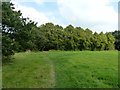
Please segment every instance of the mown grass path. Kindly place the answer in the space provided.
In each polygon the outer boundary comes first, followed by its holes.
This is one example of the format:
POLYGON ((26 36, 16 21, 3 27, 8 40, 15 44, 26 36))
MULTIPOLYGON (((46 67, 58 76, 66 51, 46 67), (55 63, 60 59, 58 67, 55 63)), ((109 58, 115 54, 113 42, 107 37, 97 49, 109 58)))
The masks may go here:
POLYGON ((118 52, 116 51, 93 51, 95 52, 89 51, 60 51, 58 52, 47 52, 27 53, 19 53, 15 54, 13 61, 12 59, 13 62, 5 64, 3 66, 2 77, 3 75, 3 87, 6 88, 117 88, 118 86, 118 52))
POLYGON ((44 60, 47 60, 50 65, 50 79, 51 77, 50 82, 50 87, 55 87, 55 75, 54 66, 52 60, 51 60, 44 54, 43 53, 44 60))
POLYGON ((6 88, 19 88, 17 87, 22 88, 45 88, 50 87, 48 88, 54 87, 54 68, 51 60, 48 60, 50 59, 46 57, 45 53, 19 53, 15 55, 12 63, 7 64, 3 66, 3 87, 6 88))

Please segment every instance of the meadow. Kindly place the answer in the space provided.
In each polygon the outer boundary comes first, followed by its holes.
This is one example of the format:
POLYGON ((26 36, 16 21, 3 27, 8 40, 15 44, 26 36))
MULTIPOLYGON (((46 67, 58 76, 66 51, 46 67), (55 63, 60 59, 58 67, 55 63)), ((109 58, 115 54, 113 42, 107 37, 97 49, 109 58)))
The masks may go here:
POLYGON ((2 84, 3 88, 117 88, 118 86, 118 52, 116 51, 52 51, 47 52, 43 51, 45 52, 41 52, 21 53, 16 53, 14 56, 14 57, 11 62, 3 64, 2 71, 2 76, 3 82, 2 84))

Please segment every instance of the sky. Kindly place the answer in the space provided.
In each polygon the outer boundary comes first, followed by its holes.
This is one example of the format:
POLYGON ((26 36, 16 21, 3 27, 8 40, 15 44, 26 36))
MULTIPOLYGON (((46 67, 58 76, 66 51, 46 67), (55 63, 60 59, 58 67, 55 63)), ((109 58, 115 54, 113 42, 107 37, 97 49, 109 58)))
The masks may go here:
POLYGON ((50 22, 54 23, 55 25, 58 24, 64 27, 64 28, 69 25, 71 24, 72 25, 75 27, 79 27, 79 26, 83 28, 84 29, 88 28, 94 32, 96 32, 95 31, 99 33, 102 32, 109 32, 113 31, 118 30, 118 1, 120 0, 29 0, 12 0, 12 4, 13 2, 15 5, 16 10, 21 10, 23 17, 28 17, 32 20, 39 23, 36 25, 39 26, 42 24, 44 24, 50 22))

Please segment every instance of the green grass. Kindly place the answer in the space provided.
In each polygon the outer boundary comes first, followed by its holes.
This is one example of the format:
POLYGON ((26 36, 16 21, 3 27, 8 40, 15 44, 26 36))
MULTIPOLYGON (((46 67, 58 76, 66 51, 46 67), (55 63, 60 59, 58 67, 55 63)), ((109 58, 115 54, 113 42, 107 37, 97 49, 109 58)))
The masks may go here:
POLYGON ((116 51, 61 51, 57 52, 48 52, 28 53, 16 53, 15 55, 12 63, 4 64, 3 67, 2 75, 3 79, 3 87, 6 88, 117 88, 118 86, 118 52, 116 51))

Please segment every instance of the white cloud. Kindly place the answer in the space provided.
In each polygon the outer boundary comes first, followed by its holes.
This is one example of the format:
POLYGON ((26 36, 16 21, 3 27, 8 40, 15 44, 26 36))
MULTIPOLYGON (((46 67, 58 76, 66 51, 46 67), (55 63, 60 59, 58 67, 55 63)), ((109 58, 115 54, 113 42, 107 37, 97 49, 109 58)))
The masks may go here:
POLYGON ((44 3, 44 0, 32 0, 32 2, 34 2, 40 5, 44 3))
MULTIPOLYGON (((115 2, 112 0, 58 0, 58 4, 59 8, 61 14, 67 22, 72 24, 76 26, 80 26, 86 28, 88 27, 89 28, 92 30, 99 32, 104 31, 104 32, 109 31, 115 31, 113 30, 117 29, 118 17, 117 11, 116 13, 113 7, 114 6, 108 6, 107 4, 111 3, 109 2, 115 2)), ((114 0, 117 1, 119 0, 114 0)))
POLYGON ((16 2, 13 1, 11 2, 15 4, 15 10, 20 10, 22 12, 22 16, 25 18, 27 18, 27 17, 31 20, 36 21, 34 22, 38 22, 38 26, 40 26, 40 25, 45 23, 50 22, 49 18, 43 13, 38 12, 37 10, 32 7, 28 7, 20 5, 18 2, 16 2))
POLYGON ((30 3, 34 2, 40 5, 41 3, 41 5, 45 2, 54 2, 57 0, 45 0, 47 1, 43 0, 33 0, 29 1, 21 0, 22 1, 18 0, 19 1, 15 0, 12 0, 12 3, 15 4, 15 10, 18 10, 16 11, 20 10, 22 12, 22 16, 25 18, 27 18, 28 16, 29 19, 38 23, 37 26, 39 26, 46 23, 51 22, 55 24, 59 24, 65 27, 65 25, 64 24, 60 24, 60 21, 54 17, 54 16, 53 12, 48 12, 50 11, 46 12, 41 12, 37 11, 34 7, 30 7, 24 6, 18 3, 26 1, 24 2, 32 2, 30 3))
MULTIPOLYGON (((46 2, 57 2, 57 0, 12 0, 12 2, 33 2, 39 5, 40 5, 46 2)), ((11 0, 9 0, 9 1, 10 1, 11 0)))
POLYGON ((39 4, 39 5, 44 3, 45 2, 56 2, 58 0, 32 0, 30 1, 37 3, 35 4, 39 4))
MULTIPOLYGON (((62 22, 60 18, 58 18, 54 17, 54 13, 50 12, 44 13, 38 11, 33 7, 28 7, 18 4, 20 3, 15 2, 15 6, 16 10, 21 10, 21 13, 22 11, 24 17, 28 17, 32 20, 36 22, 38 22, 38 26, 45 23, 49 22, 53 22, 54 24, 58 24, 63 26, 64 27, 67 25, 64 25, 64 21, 67 22, 67 24, 71 24, 75 26, 80 26, 85 29, 86 28, 90 28, 91 30, 99 32, 104 31, 104 32, 113 31, 116 29, 118 29, 118 24, 117 26, 118 20, 118 15, 115 11, 113 7, 114 6, 110 6, 106 5, 109 4, 111 2, 118 2, 119 0, 32 0, 28 1, 28 0, 24 2, 34 2, 40 5, 44 3, 45 2, 55 2, 57 1, 59 10, 58 13, 60 10, 60 13, 64 19, 62 22)), ((23 0, 18 0, 18 2, 25 1, 23 0)), ((17 0, 12 0, 15 1, 17 0)))

